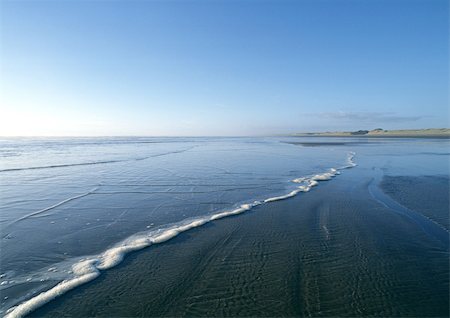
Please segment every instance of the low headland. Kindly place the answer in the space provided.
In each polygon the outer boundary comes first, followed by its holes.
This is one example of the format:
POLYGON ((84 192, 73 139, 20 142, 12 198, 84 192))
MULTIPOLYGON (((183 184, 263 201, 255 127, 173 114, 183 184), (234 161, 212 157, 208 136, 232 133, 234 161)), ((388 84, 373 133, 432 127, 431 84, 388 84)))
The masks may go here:
POLYGON ((308 137, 382 137, 413 138, 450 138, 450 128, 441 128, 419 129, 395 130, 387 130, 380 128, 369 130, 347 131, 341 132, 313 132, 297 133, 291 134, 291 136, 308 137))

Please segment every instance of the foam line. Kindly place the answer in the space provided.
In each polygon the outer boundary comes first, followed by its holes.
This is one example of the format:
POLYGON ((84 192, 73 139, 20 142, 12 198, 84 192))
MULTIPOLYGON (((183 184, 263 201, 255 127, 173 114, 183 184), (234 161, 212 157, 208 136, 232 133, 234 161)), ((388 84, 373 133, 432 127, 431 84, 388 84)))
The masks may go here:
POLYGON ((290 198, 301 192, 308 192, 313 187, 318 185, 320 181, 327 181, 339 174, 338 170, 350 168, 356 166, 353 160, 356 153, 351 152, 348 156, 347 161, 348 165, 337 169, 333 168, 326 172, 310 176, 294 179, 293 182, 300 184, 296 189, 284 195, 269 198, 262 201, 254 201, 253 203, 243 204, 234 209, 195 219, 187 220, 171 227, 157 231, 145 232, 132 236, 102 253, 96 256, 90 257, 72 265, 72 277, 61 282, 52 288, 16 306, 9 309, 6 313, 5 318, 18 318, 29 314, 38 308, 69 291, 77 287, 93 280, 98 277, 103 270, 107 270, 116 266, 121 262, 128 253, 146 248, 152 245, 163 243, 175 237, 181 233, 188 231, 194 228, 200 227, 207 223, 230 216, 240 214, 250 210, 254 207, 263 204, 290 198))
POLYGON ((356 154, 355 152, 349 152, 348 156, 347 157, 347 165, 342 167, 338 168, 338 170, 351 168, 356 166, 358 165, 354 162, 354 158, 356 154))
POLYGON ((92 263, 92 261, 86 261, 73 265, 74 273, 78 274, 73 279, 65 280, 47 291, 43 292, 27 301, 7 311, 5 318, 19 317, 23 317, 29 314, 35 310, 59 296, 75 288, 91 281, 98 277, 100 273, 92 263))

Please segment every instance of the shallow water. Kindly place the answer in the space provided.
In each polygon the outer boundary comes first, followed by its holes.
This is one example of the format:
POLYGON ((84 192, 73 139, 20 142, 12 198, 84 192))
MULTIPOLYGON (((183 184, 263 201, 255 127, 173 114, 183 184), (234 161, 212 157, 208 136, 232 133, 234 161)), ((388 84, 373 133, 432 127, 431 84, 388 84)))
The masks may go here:
MULTIPOLYGON (((1 197, 2 311, 74 275, 71 266, 84 258, 99 254, 118 243, 139 233, 150 233, 153 238, 172 226, 182 226, 202 217, 239 209, 241 205, 287 195, 300 186, 291 180, 328 172, 332 168, 348 166, 348 153, 354 151, 358 165, 351 173, 356 180, 385 175, 395 176, 448 175, 448 156, 449 142, 445 140, 404 139, 398 140, 331 139, 303 138, 113 138, 103 139, 9 139, 1 141, 1 197), (304 147, 287 142, 315 142, 315 147, 304 147), (327 142, 322 147, 320 141, 327 142)), ((448 247, 435 243, 437 248, 446 251, 448 247)), ((283 220, 283 210, 278 217, 283 220)), ((350 174, 346 169, 341 174, 350 174)))

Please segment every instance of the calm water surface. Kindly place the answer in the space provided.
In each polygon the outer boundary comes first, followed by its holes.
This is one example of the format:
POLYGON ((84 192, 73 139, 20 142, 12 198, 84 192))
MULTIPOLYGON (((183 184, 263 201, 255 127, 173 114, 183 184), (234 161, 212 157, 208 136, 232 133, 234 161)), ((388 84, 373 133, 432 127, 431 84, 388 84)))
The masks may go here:
MULTIPOLYGON (((73 276, 72 265, 96 255, 139 233, 158 233, 174 226, 216 213, 235 209, 244 204, 284 195, 299 186, 291 180, 336 169, 348 165, 348 154, 355 151, 358 166, 351 170, 353 178, 345 182, 357 184, 358 178, 370 180, 369 192, 382 207, 404 215, 426 235, 436 240, 434 248, 441 249, 448 259, 448 233, 434 221, 396 201, 377 187, 384 176, 433 177, 449 180, 449 141, 429 139, 293 138, 55 138, 28 139, 11 138, 0 140, 0 176, 1 198, 0 202, 1 250, 1 298, 3 311, 52 287, 62 280, 73 276), (302 142, 315 144, 290 144, 302 142)), ((447 204, 444 197, 438 209, 447 204)), ((350 173, 346 170, 342 170, 342 174, 350 173)), ((279 218, 284 218, 281 210, 279 218)))

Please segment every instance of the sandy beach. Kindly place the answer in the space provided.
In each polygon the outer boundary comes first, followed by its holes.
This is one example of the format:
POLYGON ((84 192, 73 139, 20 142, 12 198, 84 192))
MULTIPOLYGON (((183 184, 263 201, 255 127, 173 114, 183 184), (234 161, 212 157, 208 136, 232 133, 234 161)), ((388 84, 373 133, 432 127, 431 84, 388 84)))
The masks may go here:
POLYGON ((430 128, 428 129, 414 129, 394 130, 374 129, 370 130, 348 131, 317 132, 295 133, 291 136, 306 137, 354 137, 377 138, 450 138, 450 128, 430 128))

